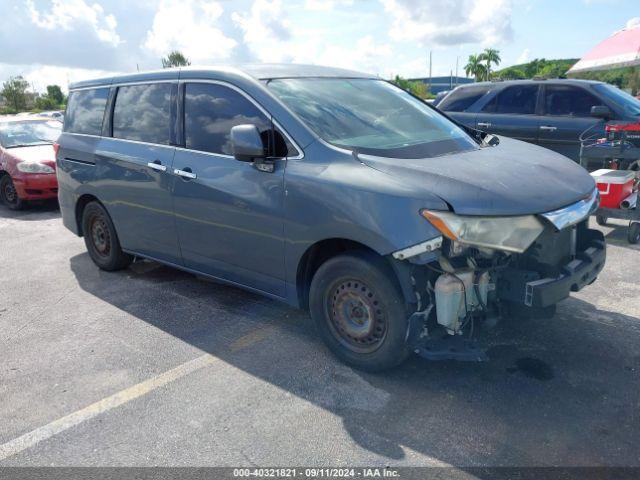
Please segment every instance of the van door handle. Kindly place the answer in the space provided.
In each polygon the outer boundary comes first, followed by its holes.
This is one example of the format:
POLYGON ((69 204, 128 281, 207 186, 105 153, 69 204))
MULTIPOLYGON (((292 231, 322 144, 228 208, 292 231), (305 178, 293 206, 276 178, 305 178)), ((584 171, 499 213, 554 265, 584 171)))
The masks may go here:
POLYGON ((153 169, 158 171, 165 172, 167 169, 167 167, 163 165, 157 160, 156 161, 147 163, 147 166, 153 169))
POLYGON ((193 179, 197 178, 197 175, 191 171, 191 169, 187 167, 188 168, 186 168, 182 170, 178 169, 174 169, 174 174, 180 176, 184 178, 193 179))
POLYGON ((491 127, 492 124, 489 122, 478 122, 477 126, 483 128, 487 128, 491 127))
POLYGON ((557 129, 557 127, 551 126, 546 126, 544 125, 539 127, 541 129, 539 130, 552 131, 556 131, 557 129))

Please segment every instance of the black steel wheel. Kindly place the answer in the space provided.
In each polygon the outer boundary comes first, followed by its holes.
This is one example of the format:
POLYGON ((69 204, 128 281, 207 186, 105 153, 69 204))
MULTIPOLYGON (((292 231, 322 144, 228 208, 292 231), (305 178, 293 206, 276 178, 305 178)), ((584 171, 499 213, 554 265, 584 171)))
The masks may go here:
POLYGON ((384 259, 368 252, 355 251, 331 258, 319 267, 312 280, 309 292, 309 303, 310 313, 322 338, 333 353, 349 365, 366 371, 380 371, 394 367, 406 359, 410 352, 405 340, 407 328, 408 310, 393 271, 384 259))
POLYGON ((638 244, 640 241, 640 223, 638 222, 633 222, 629 224, 628 235, 628 242, 631 244, 638 244))
POLYGON ((603 215, 596 215, 596 223, 601 226, 606 226, 607 224, 608 217, 607 217, 603 215))
POLYGON ((369 353, 375 351, 383 343, 387 330, 387 318, 377 294, 363 281, 354 278, 338 279, 330 288, 331 293, 328 297, 327 311, 330 319, 329 325, 333 334, 346 348, 359 353, 369 353))
POLYGON ((107 212, 102 205, 97 202, 90 202, 85 207, 82 214, 82 230, 87 250, 92 260, 99 268, 109 271, 119 270, 127 267, 133 260, 132 256, 123 252, 120 245, 115 228, 107 212))
POLYGON ((0 197, 5 205, 9 208, 13 210, 19 210, 24 208, 25 203, 18 195, 17 191, 13 182, 11 178, 8 174, 4 174, 0 180, 0 197))

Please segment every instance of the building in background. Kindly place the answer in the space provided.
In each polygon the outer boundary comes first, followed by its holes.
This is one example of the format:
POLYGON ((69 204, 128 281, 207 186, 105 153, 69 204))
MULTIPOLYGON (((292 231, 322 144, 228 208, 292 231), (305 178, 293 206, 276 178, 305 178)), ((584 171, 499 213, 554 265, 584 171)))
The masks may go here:
POLYGON ((473 78, 450 76, 440 76, 438 77, 413 78, 408 80, 412 81, 421 82, 429 87, 429 91, 433 94, 437 94, 441 92, 453 89, 458 85, 475 82, 473 78))

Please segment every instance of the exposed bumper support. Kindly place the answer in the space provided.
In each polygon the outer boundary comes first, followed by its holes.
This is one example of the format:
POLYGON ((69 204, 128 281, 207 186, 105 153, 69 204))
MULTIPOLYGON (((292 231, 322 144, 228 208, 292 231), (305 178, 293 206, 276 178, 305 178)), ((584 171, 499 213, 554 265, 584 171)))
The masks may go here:
POLYGON ((523 304, 528 307, 541 308, 547 307, 555 304, 569 296, 570 292, 577 292, 594 281, 604 266, 606 255, 606 249, 604 237, 601 233, 591 230, 591 239, 586 249, 577 253, 576 257, 561 268, 560 273, 557 277, 540 278, 538 272, 513 269, 508 269, 501 272, 501 278, 499 282, 498 297, 502 300, 523 304))
POLYGON ((398 260, 404 260, 425 253, 431 252, 438 249, 442 246, 443 239, 442 235, 416 245, 391 253, 393 257, 398 260))

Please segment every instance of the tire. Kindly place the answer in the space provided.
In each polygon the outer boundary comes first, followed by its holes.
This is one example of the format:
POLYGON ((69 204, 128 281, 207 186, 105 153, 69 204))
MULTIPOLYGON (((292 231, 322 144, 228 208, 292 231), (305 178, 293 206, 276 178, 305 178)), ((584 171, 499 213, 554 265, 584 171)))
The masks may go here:
POLYGON ((628 239, 629 244, 636 244, 640 242, 640 223, 638 222, 634 222, 629 225, 627 240, 628 239))
POLYGON ((322 338, 332 352, 345 363, 353 367, 370 372, 382 371, 397 366, 411 354, 406 342, 408 311, 399 288, 393 281, 393 271, 381 258, 366 252, 355 252, 337 256, 322 264, 314 275, 310 286, 309 299, 310 313, 322 338))
POLYGON ((27 203, 19 197, 16 190, 13 182, 9 174, 4 174, 0 179, 0 198, 5 205, 12 210, 20 210, 24 208, 27 203))
POLYGON ((99 268, 106 271, 116 271, 126 268, 133 260, 132 256, 123 252, 121 248, 115 228, 107 212, 102 205, 95 201, 87 204, 84 209, 82 215, 82 229, 86 247, 90 257, 99 268))
POLYGON ((606 226, 607 224, 608 217, 601 215, 597 215, 596 218, 596 223, 601 226, 606 226))

